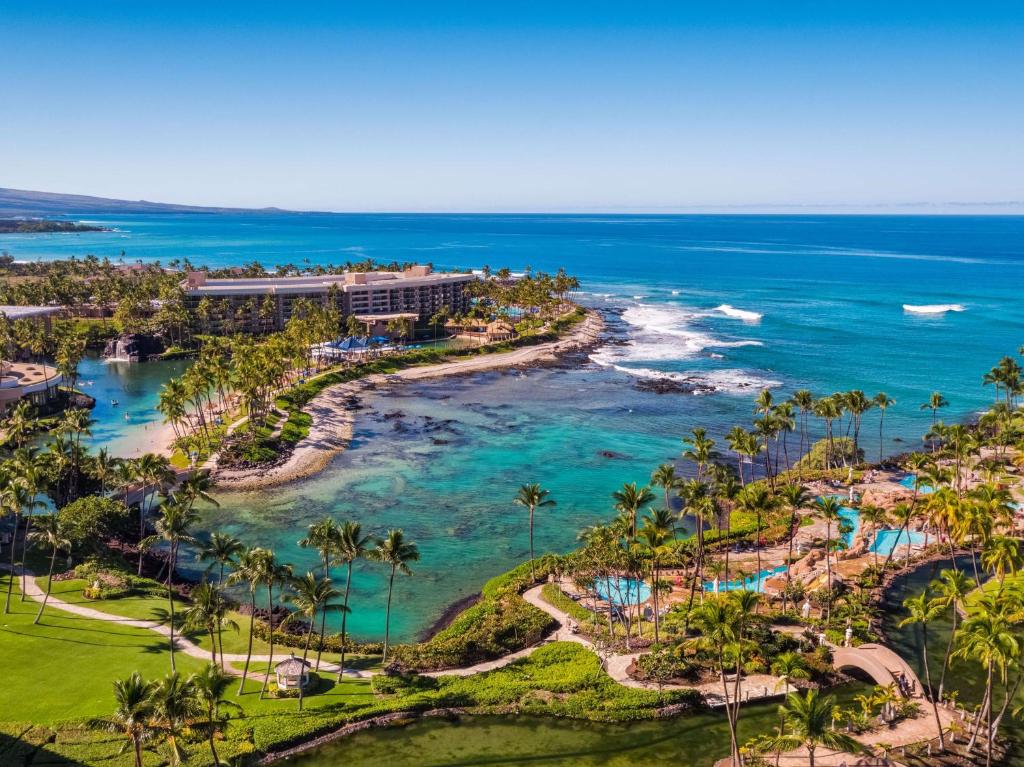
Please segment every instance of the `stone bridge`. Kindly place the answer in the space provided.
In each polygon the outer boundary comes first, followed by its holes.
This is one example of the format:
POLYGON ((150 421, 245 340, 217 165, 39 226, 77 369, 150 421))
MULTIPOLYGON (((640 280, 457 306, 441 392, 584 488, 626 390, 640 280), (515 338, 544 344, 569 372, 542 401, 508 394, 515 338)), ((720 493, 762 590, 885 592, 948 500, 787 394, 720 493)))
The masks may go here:
POLYGON ((881 686, 888 686, 896 682, 898 691, 905 697, 919 698, 923 696, 923 688, 916 674, 903 658, 890 649, 882 645, 873 643, 866 643, 856 647, 832 647, 833 665, 837 670, 857 669, 865 673, 881 686))

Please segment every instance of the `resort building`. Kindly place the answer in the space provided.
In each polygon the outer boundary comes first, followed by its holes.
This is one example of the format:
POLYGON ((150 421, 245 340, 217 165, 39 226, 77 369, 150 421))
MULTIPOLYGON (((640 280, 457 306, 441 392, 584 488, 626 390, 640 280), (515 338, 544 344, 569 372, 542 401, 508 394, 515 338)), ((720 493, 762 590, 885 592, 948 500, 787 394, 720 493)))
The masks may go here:
POLYGON ((283 329, 297 302, 303 300, 322 305, 333 304, 344 317, 354 315, 362 322, 373 325, 377 319, 384 322, 392 318, 425 323, 439 310, 446 306, 451 314, 466 312, 471 299, 466 287, 478 279, 474 274, 433 273, 430 266, 417 265, 400 272, 351 272, 335 275, 226 279, 210 278, 206 272, 190 272, 182 284, 187 310, 213 332, 223 331, 229 323, 235 331, 266 332, 283 329))
MULTIPOLYGON (((62 380, 60 373, 53 367, 38 363, 13 361, 5 357, 10 350, 0 348, 0 416, 4 415, 11 408, 21 400, 26 399, 41 410, 58 395, 58 388, 62 380)), ((0 312, 8 322, 26 320, 43 324, 49 333, 52 316, 62 311, 61 307, 37 306, 13 306, 1 305, 0 312)))

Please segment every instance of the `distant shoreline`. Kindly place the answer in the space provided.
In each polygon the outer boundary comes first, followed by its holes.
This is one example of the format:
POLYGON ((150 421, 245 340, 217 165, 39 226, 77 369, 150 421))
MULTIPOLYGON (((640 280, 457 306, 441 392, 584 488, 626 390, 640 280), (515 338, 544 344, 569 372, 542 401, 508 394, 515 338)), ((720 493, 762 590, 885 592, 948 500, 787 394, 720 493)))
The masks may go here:
POLYGON ((113 230, 100 226, 75 222, 49 219, 28 219, 2 218, 0 222, 0 234, 26 234, 49 233, 108 232, 113 230))

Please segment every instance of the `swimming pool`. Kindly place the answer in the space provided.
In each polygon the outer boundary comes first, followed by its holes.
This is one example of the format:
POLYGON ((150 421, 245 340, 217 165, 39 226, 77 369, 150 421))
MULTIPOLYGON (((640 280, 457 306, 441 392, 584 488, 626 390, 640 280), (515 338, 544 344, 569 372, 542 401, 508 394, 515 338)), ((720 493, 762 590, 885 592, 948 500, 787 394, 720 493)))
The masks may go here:
POLYGON ((641 603, 649 599, 651 595, 650 587, 645 581, 621 577, 617 577, 609 579, 596 579, 595 584, 595 589, 599 598, 615 605, 637 604, 638 598, 641 603), (611 595, 607 594, 610 589, 611 595))
POLYGON ((889 529, 878 531, 870 548, 872 553, 888 556, 897 547, 909 544, 913 546, 923 546, 927 539, 925 534, 918 531, 889 529))
MULTIPOLYGON (((736 579, 726 582, 720 582, 718 586, 718 591, 723 592, 741 590, 755 591, 760 592, 764 590, 765 581, 770 578, 785 572, 787 567, 783 566, 762 570, 758 576, 752 575, 742 580, 736 579)), ((714 582, 704 582, 704 592, 714 592, 714 582)))
MULTIPOLYGON (((855 536, 859 532, 861 524, 859 510, 853 507, 842 505, 838 511, 838 515, 840 519, 840 525, 845 524, 847 529, 841 538, 848 548, 852 547, 855 536)), ((832 498, 841 503, 849 501, 848 497, 841 495, 833 495, 829 496, 822 496, 822 498, 832 498)))
MULTIPOLYGON (((916 477, 914 474, 907 474, 900 480, 899 484, 909 489, 913 490, 916 477)), ((922 484, 918 489, 918 492, 922 494, 931 494, 935 489, 929 485, 922 484)))

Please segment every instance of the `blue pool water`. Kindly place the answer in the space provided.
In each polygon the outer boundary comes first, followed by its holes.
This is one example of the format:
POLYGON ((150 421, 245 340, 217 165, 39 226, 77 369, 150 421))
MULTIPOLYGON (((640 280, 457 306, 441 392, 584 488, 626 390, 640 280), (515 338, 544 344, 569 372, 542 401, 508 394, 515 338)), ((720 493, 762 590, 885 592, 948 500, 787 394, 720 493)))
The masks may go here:
MULTIPOLYGON (((909 489, 913 490, 916 479, 916 475, 912 474, 907 474, 901 479, 899 484, 909 489)), ((918 489, 919 494, 929 494, 935 491, 931 485, 922 484, 918 489)))
MULTIPOLYGON (((718 589, 720 593, 724 592, 740 590, 755 591, 760 592, 764 590, 765 581, 770 578, 785 572, 786 566, 779 566, 774 568, 762 570, 759 574, 749 576, 743 580, 737 579, 719 583, 718 589)), ((714 592, 714 582, 704 582, 704 588, 705 592, 714 592)))
POLYGON ((651 594, 650 587, 646 582, 623 577, 611 578, 608 584, 603 578, 595 581, 596 591, 600 599, 604 600, 616 605, 635 604, 644 602, 650 598, 651 594))
POLYGON ((895 548, 909 544, 913 546, 920 546, 925 543, 926 537, 924 533, 909 530, 903 531, 893 529, 878 531, 870 548, 870 552, 885 556, 888 556, 895 548))

